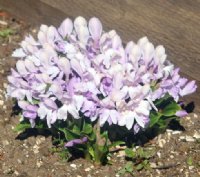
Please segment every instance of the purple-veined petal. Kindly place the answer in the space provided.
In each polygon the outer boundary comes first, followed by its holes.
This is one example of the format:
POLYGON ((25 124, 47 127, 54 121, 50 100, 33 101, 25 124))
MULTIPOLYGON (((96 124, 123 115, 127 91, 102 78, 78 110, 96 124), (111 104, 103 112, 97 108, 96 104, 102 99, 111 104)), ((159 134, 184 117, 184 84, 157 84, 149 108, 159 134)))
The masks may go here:
POLYGON ((191 81, 187 83, 184 88, 180 91, 180 95, 183 96, 190 94, 196 91, 197 87, 196 83, 194 82, 196 81, 191 81))
POLYGON ((71 19, 67 18, 61 23, 61 24, 59 28, 58 29, 59 34, 60 33, 63 38, 64 38, 68 35, 70 35, 73 29, 73 24, 71 19))
POLYGON ((37 117, 37 113, 35 112, 24 111, 23 114, 24 117, 31 119, 35 119, 37 117))
POLYGON ((188 113, 184 110, 181 110, 177 111, 175 115, 179 117, 184 117, 188 115, 188 113))
POLYGON ((55 110, 57 109, 57 105, 56 104, 53 100, 49 98, 45 98, 44 100, 44 104, 49 108, 55 110))
POLYGON ((18 70, 19 74, 24 75, 26 75, 28 73, 26 68, 25 67, 24 61, 20 60, 16 63, 17 72, 18 70))
POLYGON ((101 36, 102 30, 102 25, 99 19, 95 17, 91 18, 89 21, 89 26, 88 24, 89 28, 89 31, 91 35, 94 40, 99 40, 101 36))

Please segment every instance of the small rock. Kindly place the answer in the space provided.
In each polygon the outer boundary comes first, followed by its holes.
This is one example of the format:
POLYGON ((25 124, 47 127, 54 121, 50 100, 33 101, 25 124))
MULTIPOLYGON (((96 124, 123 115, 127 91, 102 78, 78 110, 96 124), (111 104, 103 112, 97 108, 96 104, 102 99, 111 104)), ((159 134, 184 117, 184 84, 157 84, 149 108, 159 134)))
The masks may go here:
POLYGON ((180 136, 179 139, 181 140, 185 140, 185 136, 180 136))
POLYGON ((6 26, 9 24, 5 21, 1 20, 0 20, 0 24, 6 26))
POLYGON ((39 152, 39 146, 35 145, 34 144, 33 149, 34 154, 40 153, 39 152))
POLYGON ((172 155, 170 155, 170 158, 173 159, 175 157, 172 155))
POLYGON ((7 83, 3 83, 3 87, 6 89, 8 85, 7 83))
POLYGON ((166 143, 166 140, 162 139, 159 139, 158 142, 159 147, 163 148, 166 143))
POLYGON ((157 155, 160 159, 161 157, 161 153, 159 152, 157 152, 157 155))
POLYGON ((42 166, 41 165, 44 163, 40 160, 37 160, 36 165, 38 168, 42 166))
POLYGON ((173 131, 172 133, 173 135, 177 134, 181 134, 183 132, 179 131, 173 131))
POLYGON ((157 167, 156 163, 152 162, 150 164, 151 169, 152 168, 156 168, 157 167))
POLYGON ((166 132, 168 132, 172 133, 174 131, 170 129, 167 129, 166 132))
POLYGON ((119 151, 117 157, 125 157, 125 151, 119 151))
POLYGON ((71 164, 70 165, 72 168, 76 168, 77 167, 76 164, 71 164))
POLYGON ((199 116, 196 114, 194 114, 194 118, 197 118, 199 116))
POLYGON ((0 106, 3 106, 4 105, 4 101, 2 100, 0 100, 0 106))
POLYGON ((193 136, 195 139, 200 139, 200 133, 196 132, 195 132, 193 136))
POLYGON ((19 159, 17 159, 17 162, 20 164, 22 164, 22 161, 19 159))
POLYGON ((86 168, 85 171, 88 172, 92 169, 89 168, 86 168))
POLYGON ((19 172, 15 170, 14 173, 16 176, 19 176, 19 172))
POLYGON ((77 175, 77 177, 81 177, 83 176, 77 175))
POLYGON ((9 145, 9 141, 7 140, 3 140, 2 142, 3 146, 5 146, 9 145))
POLYGON ((194 169, 194 166, 189 166, 189 170, 190 170, 194 169))
POLYGON ((194 142, 195 140, 193 137, 186 135, 185 140, 188 142, 194 142))

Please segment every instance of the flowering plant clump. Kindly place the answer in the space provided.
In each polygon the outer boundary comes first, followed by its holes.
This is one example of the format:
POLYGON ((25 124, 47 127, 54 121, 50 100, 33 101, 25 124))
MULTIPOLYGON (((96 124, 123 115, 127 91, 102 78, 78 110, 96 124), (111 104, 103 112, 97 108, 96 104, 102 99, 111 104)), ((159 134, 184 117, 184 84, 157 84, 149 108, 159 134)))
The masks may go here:
POLYGON ((78 17, 73 21, 68 18, 63 21, 58 29, 52 26, 41 25, 36 41, 30 34, 21 43, 21 48, 17 49, 13 52, 13 57, 19 58, 16 64, 16 69, 11 69, 11 75, 7 77, 9 84, 7 90, 7 95, 15 99, 21 110, 22 119, 18 128, 29 127, 29 122, 32 127, 47 128, 56 134, 58 144, 63 146, 70 155, 77 151, 86 158, 102 163, 106 161, 110 148, 119 144, 127 143, 127 138, 129 134, 134 135, 155 126, 160 127, 167 125, 170 120, 184 116, 188 113, 180 107, 179 98, 194 92, 197 87, 194 81, 189 81, 179 75, 179 68, 175 68, 173 64, 167 60, 164 47, 160 46, 154 47, 145 36, 136 43, 130 41, 124 46, 120 37, 114 30, 107 32, 103 31, 102 25, 98 18, 93 17, 88 22, 82 17, 78 17))

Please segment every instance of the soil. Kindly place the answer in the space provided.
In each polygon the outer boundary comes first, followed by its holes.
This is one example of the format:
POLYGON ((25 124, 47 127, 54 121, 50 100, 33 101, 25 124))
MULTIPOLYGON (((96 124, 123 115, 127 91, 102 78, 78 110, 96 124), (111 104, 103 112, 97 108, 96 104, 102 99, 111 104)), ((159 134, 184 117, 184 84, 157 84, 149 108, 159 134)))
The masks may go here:
MULTIPOLYGON (((41 135, 33 133, 28 136, 26 135, 18 135, 13 129, 19 121, 19 117, 12 114, 12 108, 13 104, 12 100, 6 98, 5 93, 7 82, 7 76, 10 72, 10 68, 15 66, 16 60, 11 57, 11 54, 14 49, 19 47, 19 42, 29 33, 36 34, 37 28, 15 18, 4 11, 0 11, 0 31, 7 29, 12 29, 13 33, 6 37, 0 37, 0 176, 3 177, 11 176, 26 177, 91 177, 115 177, 119 176, 117 173, 127 162, 124 157, 124 152, 122 151, 113 154, 111 158, 113 165, 97 166, 83 159, 77 159, 70 162, 61 159, 58 154, 51 152, 52 144, 51 137, 47 135, 41 135)), ((152 168, 148 170, 143 169, 143 170, 134 172, 134 176, 170 177, 175 176, 195 177, 200 176, 200 123, 199 114, 195 113, 191 113, 180 121, 185 130, 172 130, 168 129, 165 133, 159 135, 144 145, 147 146, 153 147, 157 150, 155 156, 149 160, 152 168)), ((121 176, 132 176, 127 173, 121 176)))

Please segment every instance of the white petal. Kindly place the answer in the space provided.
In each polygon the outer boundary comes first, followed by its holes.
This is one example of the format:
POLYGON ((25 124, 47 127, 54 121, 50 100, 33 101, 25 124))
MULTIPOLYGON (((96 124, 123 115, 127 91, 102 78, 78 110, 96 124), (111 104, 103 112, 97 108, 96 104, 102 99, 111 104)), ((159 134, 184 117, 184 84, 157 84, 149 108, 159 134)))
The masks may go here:
POLYGON ((78 111, 73 104, 69 104, 68 107, 68 112, 74 117, 72 118, 78 119, 79 117, 79 115, 78 111))
POLYGON ((26 55, 26 54, 23 50, 22 48, 20 48, 16 49, 12 54, 12 57, 21 58, 25 57, 26 55))

